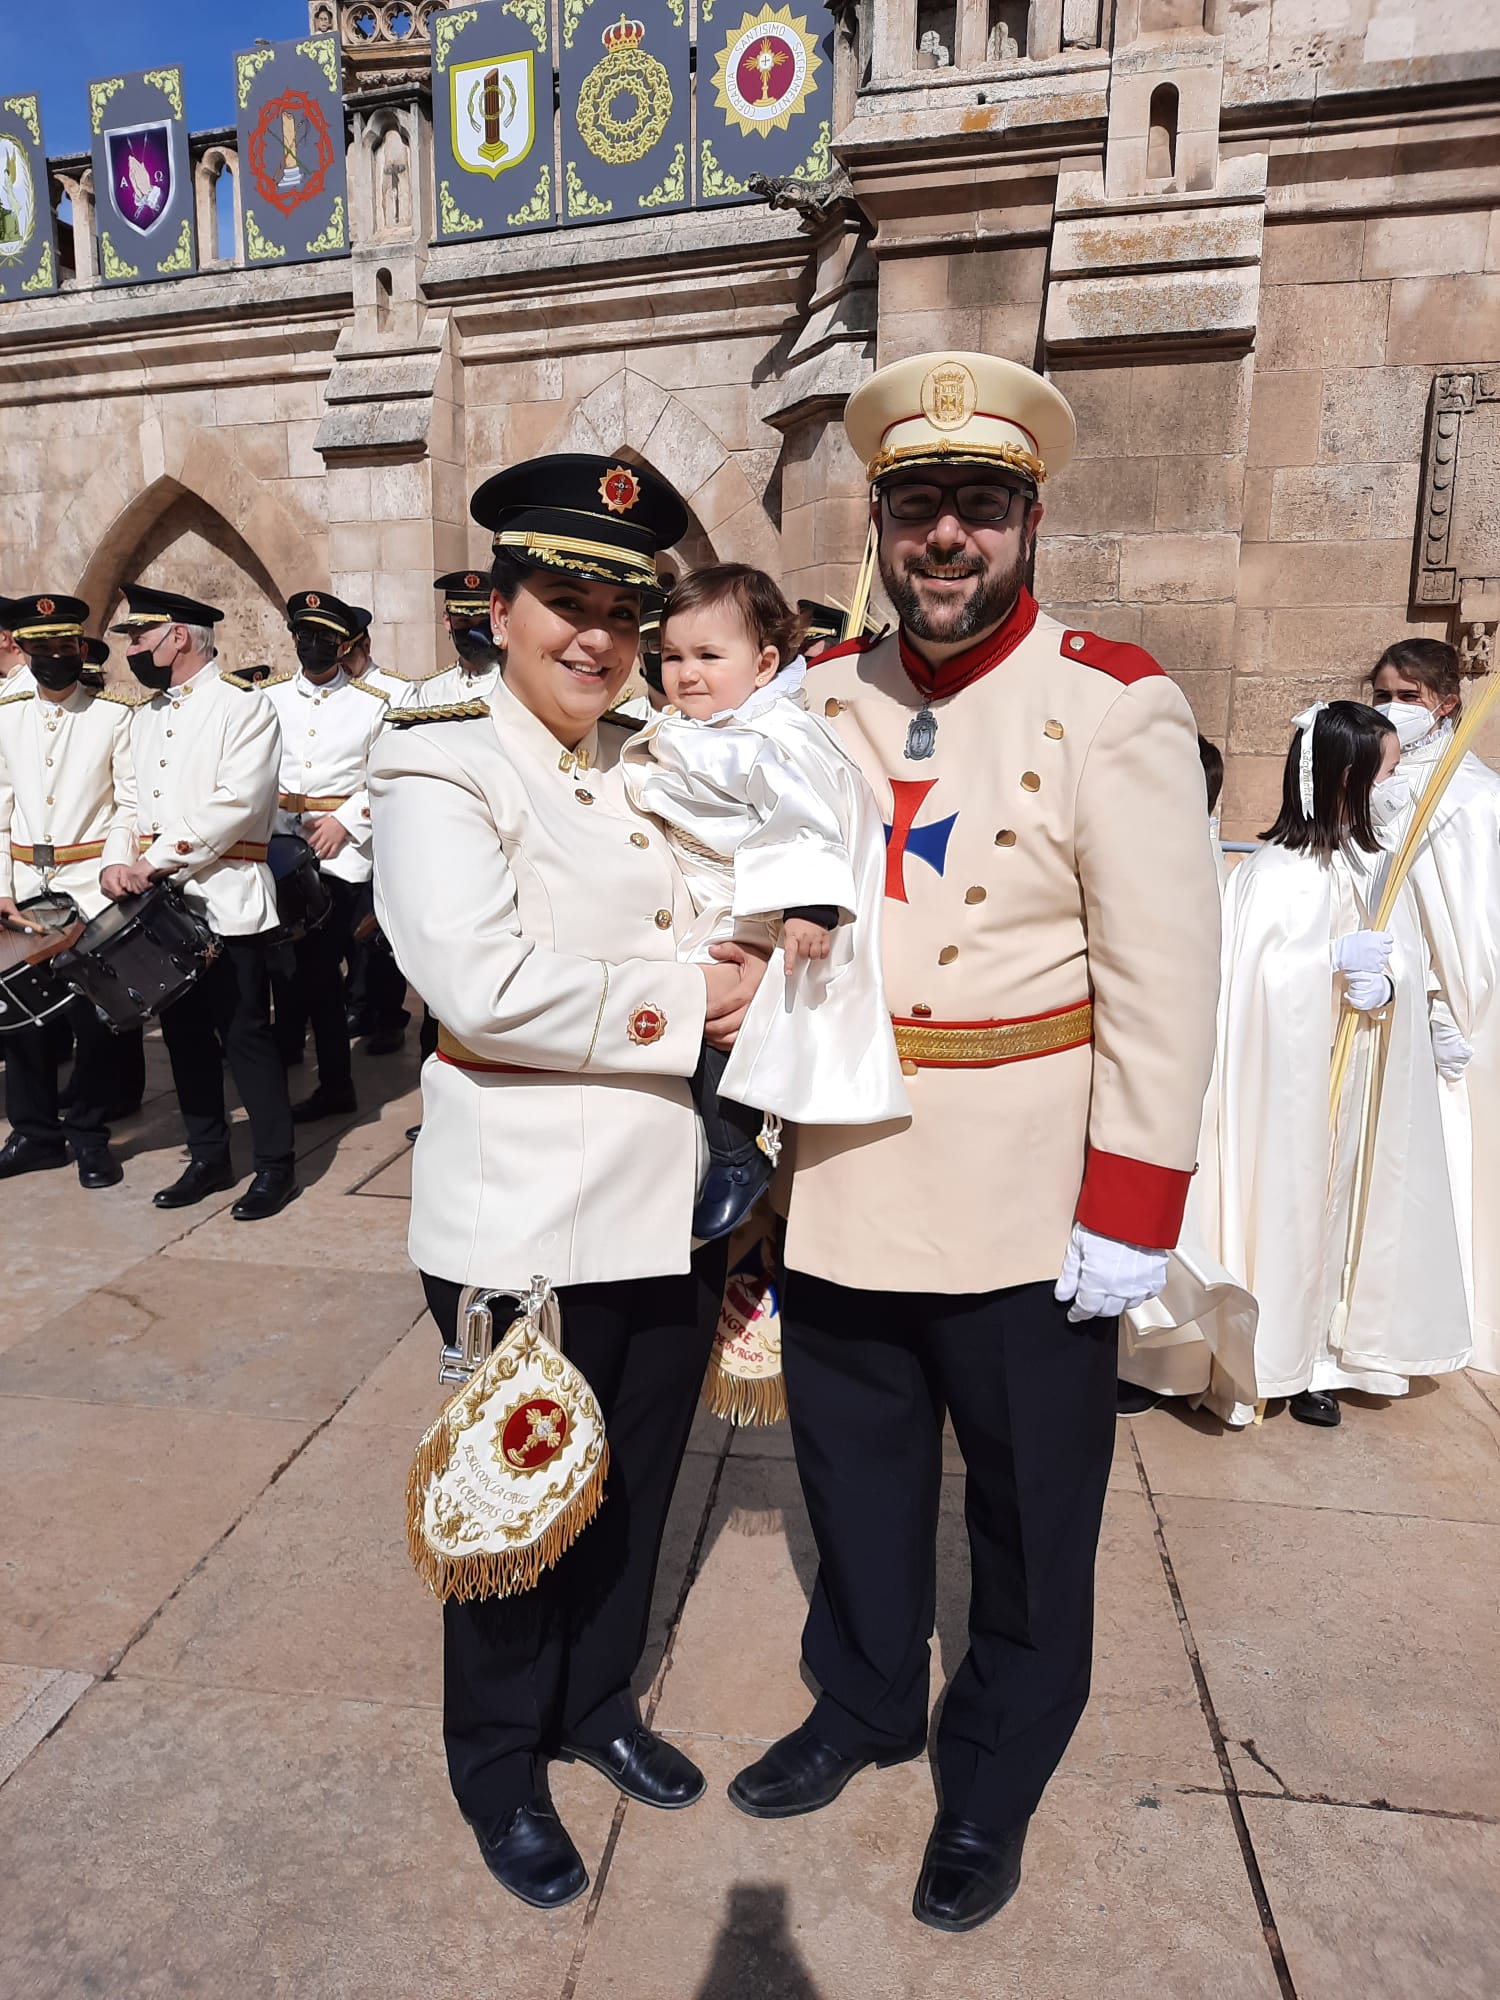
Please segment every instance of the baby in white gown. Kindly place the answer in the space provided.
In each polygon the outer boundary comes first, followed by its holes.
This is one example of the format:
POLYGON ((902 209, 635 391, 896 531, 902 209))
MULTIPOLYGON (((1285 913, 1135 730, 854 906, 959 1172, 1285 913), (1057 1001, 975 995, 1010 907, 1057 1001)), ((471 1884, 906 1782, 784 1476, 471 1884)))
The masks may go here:
POLYGON ((797 616, 766 573, 733 563, 697 571, 670 595, 661 617, 662 679, 668 705, 626 747, 621 766, 633 802, 662 820, 693 898, 698 919, 682 944, 683 957, 703 958, 715 942, 732 937, 764 946, 774 958, 729 1057, 707 1048, 694 1085, 712 1161, 694 1216, 694 1234, 704 1239, 727 1234, 743 1219, 770 1179, 778 1120, 856 1125, 903 1118, 909 1113, 880 977, 880 909, 884 878, 884 830, 871 790, 834 731, 802 703, 807 664, 796 653, 797 616))

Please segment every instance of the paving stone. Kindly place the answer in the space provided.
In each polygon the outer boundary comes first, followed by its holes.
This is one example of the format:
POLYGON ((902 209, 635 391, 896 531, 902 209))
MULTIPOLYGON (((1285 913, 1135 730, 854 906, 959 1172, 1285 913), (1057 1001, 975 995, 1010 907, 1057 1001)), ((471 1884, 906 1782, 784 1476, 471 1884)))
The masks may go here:
MULTIPOLYGON (((7 1922, 0 1929, 0 1991, 27 2000, 72 2000, 95 1993, 141 2000, 255 2000, 288 1993, 338 2000, 428 2000, 435 1993, 483 1992, 487 2000, 548 2000, 561 1993, 588 1899, 545 1917, 528 1911, 493 1884, 450 1796, 431 1711, 305 1696, 272 1697, 126 1681, 97 1687, 0 1793, 0 1872, 6 1884, 7 1922)), ((555 1774, 555 1799, 592 1872, 603 1848, 615 1798, 595 1775, 564 1767, 555 1774)))
POLYGON ((1287 1791, 1295 1796, 1493 1814, 1500 1812, 1500 1762, 1493 1753, 1493 1663, 1500 1650, 1500 1611, 1493 1585, 1500 1554, 1500 1531, 1491 1525, 1167 1497, 1158 1501, 1166 1542, 1239 1784, 1248 1790, 1287 1791))
POLYGON ((89 1674, 0 1664, 0 1786, 4 1783, 65 1715, 79 1696, 93 1684, 89 1674))
POLYGON ((1493 1890, 1500 1873, 1500 1829, 1442 1818, 1248 1798, 1243 1808, 1299 2000, 1408 2000, 1421 1993, 1449 2000, 1491 2000, 1500 1988, 1500 1907, 1493 1890))
POLYGON ((220 1259, 232 1264, 256 1264, 273 1254, 278 1262, 406 1275, 411 1269, 407 1248, 409 1215, 406 1203, 363 1200, 315 1185, 275 1218, 251 1225, 235 1223, 226 1211, 209 1217, 166 1251, 165 1255, 220 1259))

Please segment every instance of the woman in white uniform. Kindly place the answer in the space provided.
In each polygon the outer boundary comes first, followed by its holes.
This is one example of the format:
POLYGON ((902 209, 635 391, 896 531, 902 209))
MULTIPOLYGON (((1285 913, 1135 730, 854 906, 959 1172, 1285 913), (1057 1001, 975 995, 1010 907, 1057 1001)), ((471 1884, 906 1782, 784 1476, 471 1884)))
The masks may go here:
POLYGON ((452 1342, 464 1286, 520 1293, 538 1273, 558 1288, 565 1349, 591 1383, 603 1410, 612 1459, 600 1515, 532 1592, 445 1607, 444 1735, 453 1790, 493 1874, 524 1902, 554 1908, 583 1893, 589 1878, 547 1794, 545 1759, 557 1755, 594 1764, 629 1797, 657 1807, 687 1807, 703 1793, 703 1776, 680 1751, 642 1727, 630 1684, 642 1652, 661 1536, 711 1346, 723 1252, 694 1267, 689 1252, 700 1134, 688 1087, 705 1038, 728 1047, 764 970, 764 961, 731 942, 708 965, 678 963, 678 943, 694 912, 664 836, 630 805, 613 766, 625 732, 598 726, 637 661, 642 599, 657 600, 655 556, 685 532, 686 509, 664 481, 609 460, 573 454, 519 465, 485 483, 470 511, 495 537, 490 616, 506 669, 485 703, 401 716, 375 747, 370 768, 379 918, 399 962, 440 1023, 438 1048, 423 1070, 424 1119, 414 1158, 410 1246, 440 1332, 452 1342))

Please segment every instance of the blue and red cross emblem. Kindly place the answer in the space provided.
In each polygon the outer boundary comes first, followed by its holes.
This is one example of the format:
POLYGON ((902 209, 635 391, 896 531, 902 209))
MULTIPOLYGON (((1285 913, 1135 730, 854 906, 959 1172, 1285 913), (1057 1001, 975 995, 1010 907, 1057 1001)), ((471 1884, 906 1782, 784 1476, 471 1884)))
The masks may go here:
POLYGON ((940 877, 944 874, 947 848, 958 813, 920 828, 914 823, 937 779, 919 781, 891 780, 893 821, 885 827, 887 850, 885 898, 908 903, 903 864, 908 852, 923 860, 940 877))

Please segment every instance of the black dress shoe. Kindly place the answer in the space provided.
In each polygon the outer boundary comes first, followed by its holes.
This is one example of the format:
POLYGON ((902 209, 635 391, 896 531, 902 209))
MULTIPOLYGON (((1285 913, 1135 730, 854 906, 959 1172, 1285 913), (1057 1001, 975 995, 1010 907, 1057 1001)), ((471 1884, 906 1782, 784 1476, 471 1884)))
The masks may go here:
POLYGON ((193 1160, 178 1180, 153 1196, 154 1205, 163 1209, 175 1209, 197 1204, 211 1195, 231 1189, 235 1184, 235 1178, 229 1166, 193 1160))
POLYGON ((730 1802, 747 1815, 763 1819, 787 1818, 813 1812, 833 1802, 849 1782, 872 1762, 881 1770, 922 1755, 926 1739, 907 1749, 877 1757, 849 1756, 821 1741, 806 1723, 772 1745, 759 1760, 738 1773, 727 1788, 730 1802))
POLYGON ((59 1168, 67 1163, 66 1143, 60 1139, 53 1144, 13 1132, 0 1149, 0 1178, 8 1178, 31 1172, 59 1168))
POLYGON ((291 1168, 265 1168, 257 1171, 245 1193, 232 1205, 231 1216, 238 1221, 266 1219, 277 1214, 301 1193, 291 1168))
POLYGON ((1013 1896, 1020 1883, 1022 1856, 1029 1820, 1004 1833, 996 1833, 945 1810, 937 1815, 927 1846, 913 1902, 913 1913, 918 1921, 933 1928, 954 1933, 971 1931, 997 1914, 1013 1896))
POLYGON ((766 1156, 758 1154, 753 1161, 728 1165, 716 1162, 710 1167, 693 1213, 692 1230, 693 1236, 705 1243, 731 1234, 746 1217, 769 1185, 772 1174, 771 1163, 766 1156))
POLYGON ((707 1785, 701 1770, 680 1750, 641 1724, 602 1748, 565 1743, 556 1754, 562 1762, 581 1761, 607 1776, 627 1798, 645 1805, 671 1810, 686 1808, 702 1797, 707 1785))
POLYGON ((1116 1394, 1116 1412, 1118 1416, 1141 1414, 1157 1406, 1161 1399, 1157 1393, 1117 1377, 1116 1394))
POLYGON ((1290 1396, 1287 1403, 1289 1414, 1298 1421, 1318 1427, 1337 1427, 1341 1422, 1341 1409, 1333 1395, 1321 1392, 1303 1391, 1290 1396))
POLYGON ((406 1129, 405 1137, 408 1142, 414 1143, 419 1136, 422 1129, 421 1123, 418 1123, 406 1129))
POLYGON ((524 1903, 540 1909, 559 1909, 585 1893, 589 1880, 584 1864, 545 1791, 541 1793, 506 1817, 483 1823, 470 1822, 486 1866, 500 1884, 524 1903))
POLYGON ((106 1144, 76 1153, 76 1160, 79 1183, 84 1189, 97 1189, 115 1186, 124 1181, 123 1169, 106 1144))
POLYGON ((353 1091, 341 1092, 326 1089, 320 1084, 307 1098, 291 1107, 294 1123, 307 1123, 326 1117, 351 1113, 358 1109, 357 1100, 353 1091))

